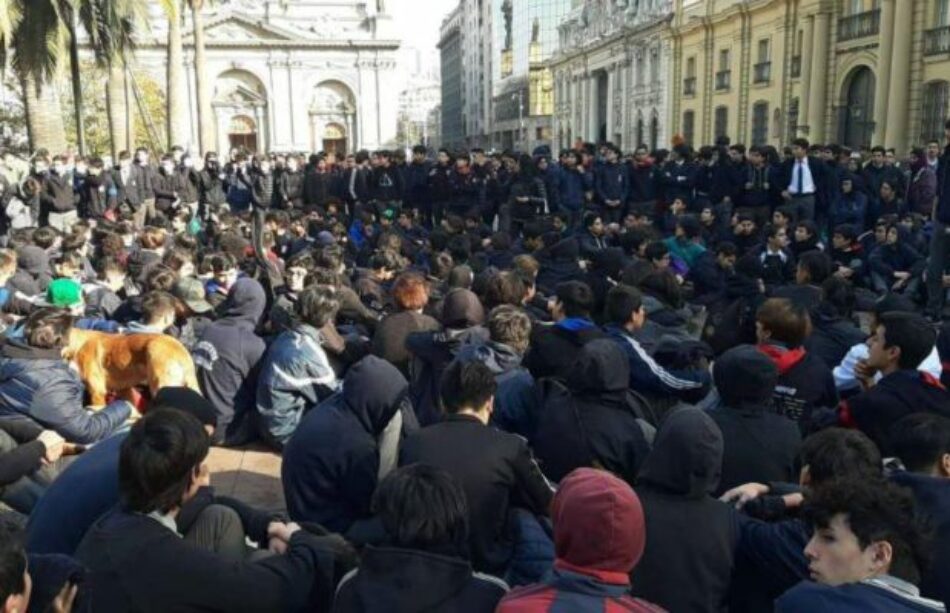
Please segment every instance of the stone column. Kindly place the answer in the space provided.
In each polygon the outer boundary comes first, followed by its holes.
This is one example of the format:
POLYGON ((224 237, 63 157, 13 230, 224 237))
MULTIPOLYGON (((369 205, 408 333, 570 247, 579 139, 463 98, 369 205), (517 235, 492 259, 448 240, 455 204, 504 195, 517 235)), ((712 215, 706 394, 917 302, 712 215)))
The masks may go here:
POLYGON ((808 110, 808 121, 810 128, 809 140, 813 142, 823 142, 825 135, 825 122, 827 103, 826 95, 827 87, 827 77, 829 50, 830 24, 831 13, 821 13, 815 16, 814 39, 814 53, 810 76, 812 81, 810 90, 808 110))
POLYGON ((914 0, 902 0, 900 10, 896 12, 894 23, 893 51, 892 55, 889 93, 888 98, 888 127, 886 135, 885 146, 895 148, 899 157, 907 152, 908 136, 907 132, 909 115, 908 104, 910 96, 910 59, 912 40, 912 21, 914 10, 914 0))
MULTIPOLYGON (((894 42, 895 22, 895 0, 882 0, 878 52, 878 65, 874 97, 874 113, 873 117, 875 124, 873 145, 883 144, 887 138, 887 128, 889 113, 888 99, 890 88, 891 66, 894 42)), ((908 19, 910 11, 908 6, 908 19)), ((900 12, 904 12, 904 6, 900 12)))
POLYGON ((607 128, 606 135, 608 141, 612 141, 616 128, 614 124, 614 94, 615 80, 617 79, 616 68, 616 64, 612 69, 608 69, 607 76, 607 80, 606 123, 607 128))
POLYGON ((589 94, 588 107, 588 121, 587 140, 596 143, 599 130, 598 121, 598 109, 599 105, 597 80, 596 76, 592 74, 587 78, 587 85, 589 94))
POLYGON ((809 100, 811 87, 812 61, 815 54, 814 43, 814 15, 809 15, 804 18, 803 33, 803 40, 801 54, 801 90, 799 106, 799 112, 800 122, 809 125, 809 100))

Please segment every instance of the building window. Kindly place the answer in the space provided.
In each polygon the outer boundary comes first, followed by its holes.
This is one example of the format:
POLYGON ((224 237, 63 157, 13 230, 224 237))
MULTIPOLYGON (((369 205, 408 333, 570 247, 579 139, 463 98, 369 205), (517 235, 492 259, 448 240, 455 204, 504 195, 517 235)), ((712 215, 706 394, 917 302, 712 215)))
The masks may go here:
POLYGON ((760 102, 755 104, 753 108, 752 141, 752 145, 762 145, 767 144, 769 123, 769 107, 767 102, 760 102))
POLYGON ((651 84, 656 84, 659 80, 659 55, 658 50, 654 48, 651 50, 650 57, 650 80, 651 84))
POLYGON ((799 98, 793 98, 790 102, 787 119, 788 121, 788 132, 785 141, 790 142, 796 138, 798 133, 799 105, 799 98))
POLYGON ((944 126, 946 119, 950 114, 950 81, 934 81, 925 85, 922 110, 921 142, 928 142, 932 140, 943 142, 944 126))
POLYGON ((659 140, 659 124, 658 115, 654 109, 651 119, 650 126, 650 147, 651 151, 655 151, 657 149, 659 140))
POLYGON ((714 127, 715 137, 716 138, 727 136, 728 126, 728 107, 724 106, 720 106, 715 109, 714 127))
POLYGON ((726 71, 730 69, 730 49, 722 49, 719 53, 719 71, 726 71))
POLYGON ((770 39, 763 39, 758 42, 758 62, 766 62, 770 60, 770 39))
POLYGON ((763 39, 758 42, 757 62, 754 67, 754 72, 753 79, 755 84, 768 83, 771 77, 770 44, 770 39, 763 39))
POLYGON ((936 5, 935 22, 937 26, 950 26, 950 0, 936 0, 936 5))
POLYGON ((638 110, 638 115, 636 127, 636 141, 634 145, 637 146, 644 144, 644 122, 642 112, 638 110))
POLYGON ((715 87, 716 91, 724 91, 730 89, 731 84, 730 80, 731 76, 731 71, 730 67, 731 61, 730 49, 722 49, 719 53, 719 69, 716 74, 715 79, 716 77, 715 87))
POLYGON ((685 76, 683 84, 683 96, 695 96, 696 92, 696 61, 694 57, 687 58, 685 76))
POLYGON ((686 78, 695 78, 696 74, 696 57, 688 57, 686 65, 686 78))
POLYGON ((640 86, 644 84, 645 67, 645 63, 643 53, 642 51, 638 53, 636 59, 636 85, 640 86))
POLYGON ((683 113, 682 126, 682 134, 686 144, 692 146, 694 133, 695 115, 694 111, 688 110, 683 113))

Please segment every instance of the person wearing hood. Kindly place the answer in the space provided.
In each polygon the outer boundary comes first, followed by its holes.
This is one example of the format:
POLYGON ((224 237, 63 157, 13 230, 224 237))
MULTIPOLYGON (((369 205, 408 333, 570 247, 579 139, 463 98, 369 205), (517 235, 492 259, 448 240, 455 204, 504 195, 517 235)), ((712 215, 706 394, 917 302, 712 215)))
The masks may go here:
POLYGON ((260 434, 269 445, 279 448, 285 446, 306 413, 340 388, 340 383, 323 347, 324 339, 321 330, 333 321, 339 308, 339 301, 333 288, 316 285, 303 290, 295 306, 297 321, 293 328, 282 333, 270 346, 260 365, 260 375, 256 382, 256 401, 260 434))
POLYGON ((868 210, 868 197, 861 189, 856 189, 854 176, 850 172, 845 172, 840 176, 839 183, 840 188, 830 210, 830 218, 831 228, 843 224, 848 224, 855 228, 865 229, 868 210))
POLYGON ((718 426, 706 413, 692 408, 683 408, 670 413, 657 432, 654 447, 641 468, 635 490, 643 506, 646 526, 646 544, 643 557, 631 576, 631 594, 675 612, 698 611, 717 612, 723 610, 726 603, 739 535, 738 517, 734 509, 710 496, 719 486, 723 456, 723 438, 718 426))
POLYGON ((868 337, 854 322, 852 318, 855 302, 855 293, 852 284, 848 281, 836 276, 831 276, 822 285, 822 300, 810 314, 814 328, 811 335, 805 340, 804 346, 806 350, 820 358, 824 364, 830 366, 839 364, 853 346, 862 342, 868 337))
POLYGON ((491 423, 502 430, 523 436, 530 442, 533 438, 539 417, 533 377, 522 364, 522 359, 528 348, 531 330, 531 320, 523 310, 510 305, 499 305, 490 312, 486 326, 489 333, 489 340, 483 344, 469 344, 462 347, 458 355, 460 362, 477 361, 485 364, 494 375, 497 387, 491 423))
POLYGON ((888 437, 891 427, 901 418, 914 413, 928 413, 950 417, 950 395, 937 378, 916 369, 933 350, 936 340, 936 332, 923 316, 912 313, 885 313, 878 318, 876 329, 868 341, 868 354, 859 377, 865 391, 842 402, 838 410, 838 420, 841 425, 860 429, 876 443, 886 457, 890 451, 888 437), (882 376, 877 382, 873 376, 879 372, 882 376))
POLYGON ((556 377, 565 378, 570 372, 578 350, 589 341, 605 337, 604 333, 598 328, 591 318, 591 311, 594 305, 594 297, 592 291, 585 283, 577 281, 567 281, 557 285, 555 295, 549 302, 548 307, 554 321, 553 325, 537 324, 532 333, 529 351, 525 358, 524 364, 536 380, 545 377, 556 377))
POLYGON ((643 295, 635 288, 624 285, 618 285, 610 290, 607 296, 606 313, 609 322, 605 328, 606 333, 621 347, 627 359, 629 371, 629 388, 637 393, 652 395, 673 396, 686 402, 694 403, 699 401, 708 393, 711 380, 707 370, 677 371, 669 371, 654 360, 637 338, 637 333, 645 325, 647 316, 643 302, 643 295))
POLYGON ((674 339, 682 341, 692 341, 697 339, 699 335, 694 318, 694 314, 683 298, 683 292, 677 277, 670 269, 653 271, 641 280, 638 286, 643 292, 643 306, 646 317, 644 323, 637 331, 634 336, 648 353, 653 354, 664 339, 674 339))
POLYGON ((419 611, 439 611, 445 613, 463 613, 493 610, 508 588, 502 580, 488 575, 474 573, 468 554, 469 513, 464 491, 448 472, 422 463, 397 469, 381 482, 373 497, 373 506, 387 534, 383 544, 364 548, 359 568, 345 577, 337 588, 332 611, 338 613, 415 613, 419 611))
MULTIPOLYGON (((524 438, 489 427, 489 422, 493 411, 496 386, 492 372, 483 363, 455 360, 448 365, 440 380, 441 399, 447 414, 442 422, 422 429, 408 437, 400 448, 400 465, 421 463, 444 469, 458 481, 468 502, 471 531, 469 541, 474 569, 498 576, 524 571, 518 553, 530 537, 518 531, 525 520, 523 516, 547 516, 553 491, 534 458, 524 438)), ((531 544, 541 549, 545 544, 531 544)))
POLYGON ((34 245, 25 245, 17 249, 17 271, 9 281, 10 288, 27 296, 36 296, 45 291, 47 285, 52 281, 52 271, 48 255, 44 249, 34 245))
POLYGON ((869 265, 871 272, 871 279, 874 290, 882 294, 892 291, 905 294, 909 296, 914 296, 920 283, 920 277, 926 266, 926 259, 919 254, 909 243, 904 241, 900 227, 895 223, 887 226, 885 243, 872 251, 869 258, 869 265))
POLYGON ((713 366, 713 374, 720 401, 709 413, 722 432, 724 447, 722 474, 716 495, 742 484, 752 482, 792 482, 797 475, 796 461, 801 444, 801 435, 795 424, 771 411, 770 403, 778 377, 778 368, 770 359, 751 345, 742 345, 727 351, 716 360, 713 366))
POLYGON ((652 428, 644 425, 644 404, 629 392, 630 366, 619 344, 609 339, 597 339, 581 347, 564 385, 549 381, 541 390, 542 401, 541 416, 533 445, 545 474, 554 481, 559 481, 575 468, 587 466, 603 468, 632 483, 649 450, 647 431, 652 435, 652 428))
POLYGON ((418 428, 408 395, 409 384, 395 366, 374 356, 367 356, 352 366, 343 380, 341 390, 304 415, 284 448, 281 478, 289 515, 295 521, 315 522, 333 532, 344 534, 357 522, 371 518, 371 499, 379 481, 396 467, 402 442, 406 435, 418 428))
POLYGON ((726 279, 724 303, 719 309, 711 310, 703 334, 703 339, 707 341, 717 356, 729 348, 741 344, 756 343, 755 314, 758 308, 766 299, 764 282, 761 278, 761 263, 752 253, 736 261, 734 273, 726 279))
POLYGON ((578 279, 584 274, 578 262, 580 257, 579 242, 575 236, 564 237, 555 230, 541 234, 541 242, 543 246, 532 254, 538 262, 539 269, 536 281, 539 290, 546 294, 555 293, 557 286, 562 283, 578 279))
POLYGON ((416 332, 434 331, 440 328, 439 323, 436 319, 424 313, 424 309, 429 302, 429 289, 424 277, 415 273, 403 273, 394 281, 391 293, 397 311, 387 315, 378 323, 373 334, 372 353, 377 356, 394 364, 405 376, 409 377, 409 367, 412 356, 406 345, 407 337, 416 332))
POLYGON ((917 413, 903 418, 894 424, 890 432, 889 441, 892 451, 903 467, 891 469, 888 476, 891 481, 912 491, 919 511, 926 517, 934 533, 934 557, 920 584, 922 596, 950 603, 950 486, 950 419, 944 416, 922 413, 917 413))
POLYGON ((771 298, 761 305, 756 314, 756 333, 759 350, 771 359, 778 368, 778 380, 773 397, 773 410, 798 424, 803 435, 812 429, 812 417, 817 409, 828 409, 837 406, 838 398, 830 368, 817 357, 808 352, 803 345, 811 330, 811 320, 805 307, 785 298, 771 298))
POLYGON ((78 375, 62 356, 72 325, 72 317, 62 309, 45 308, 36 311, 26 319, 22 338, 7 338, 0 348, 0 416, 34 421, 47 429, 55 431, 69 442, 88 444, 104 439, 122 426, 131 413, 132 405, 119 399, 98 412, 87 411, 83 405, 84 386, 78 375))
POLYGON ((201 390, 214 408, 217 415, 217 425, 213 440, 215 444, 240 445, 255 439, 256 384, 259 363, 266 350, 265 342, 254 333, 266 307, 266 297, 263 287, 253 278, 240 278, 232 285, 220 310, 221 316, 204 329, 192 353, 201 390))
POLYGON ((410 371, 410 394, 420 424, 424 426, 438 422, 442 413, 439 401, 439 383, 441 375, 446 367, 458 354, 462 347, 468 344, 482 344, 490 338, 488 332, 482 325, 485 316, 483 307, 477 295, 468 289, 457 288, 448 292, 443 300, 441 318, 443 330, 414 332, 407 337, 405 346, 411 356, 410 371))
POLYGON ((577 468, 561 482, 553 501, 551 515, 554 526, 555 560, 551 574, 540 583, 516 589, 503 598, 496 613, 547 613, 563 610, 585 613, 626 611, 636 613, 660 613, 664 609, 629 594, 631 573, 635 573, 646 546, 646 528, 642 504, 630 486, 609 472, 588 468, 577 468))

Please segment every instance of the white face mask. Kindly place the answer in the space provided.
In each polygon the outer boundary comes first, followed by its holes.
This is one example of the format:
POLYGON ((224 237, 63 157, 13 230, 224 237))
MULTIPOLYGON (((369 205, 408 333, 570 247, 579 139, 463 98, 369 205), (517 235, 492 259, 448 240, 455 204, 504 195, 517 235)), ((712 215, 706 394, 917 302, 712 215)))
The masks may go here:
POLYGON ((298 170, 298 164, 295 162, 290 162, 287 167, 289 171, 294 172, 298 170))
POLYGON ((148 162, 148 155, 143 153, 139 153, 136 157, 139 163, 144 164, 148 162))
POLYGON ((55 174, 60 175, 64 174, 65 170, 64 166, 60 164, 57 164, 52 167, 52 169, 55 174))
POLYGON ((191 158, 187 158, 183 160, 183 164, 185 168, 190 168, 194 167, 194 162, 191 158))
POLYGON ((166 174, 170 174, 173 172, 174 168, 173 164, 163 164, 162 167, 166 174))
POLYGON ((260 167, 262 173, 267 174, 270 172, 271 168, 269 164, 262 164, 260 167))
POLYGON ((86 174, 87 172, 87 167, 84 165, 77 165, 75 168, 76 173, 79 174, 86 174))
POLYGON ((131 162, 127 160, 120 162, 120 168, 122 169, 126 169, 130 168, 131 164, 131 162))

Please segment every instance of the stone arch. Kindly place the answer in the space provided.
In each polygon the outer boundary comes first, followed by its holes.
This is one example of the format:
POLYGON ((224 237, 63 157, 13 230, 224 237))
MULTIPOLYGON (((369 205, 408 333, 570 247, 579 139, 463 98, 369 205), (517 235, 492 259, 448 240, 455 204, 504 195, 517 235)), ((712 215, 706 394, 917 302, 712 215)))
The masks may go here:
POLYGON ((874 95, 876 80, 876 76, 871 66, 867 64, 858 64, 847 71, 838 92, 839 99, 838 136, 838 142, 844 146, 859 148, 872 145, 871 141, 875 132, 874 119, 874 95))
POLYGON ((327 79, 317 82, 310 90, 309 109, 311 137, 314 150, 334 151, 341 154, 354 150, 357 142, 357 101, 352 89, 345 82, 335 79, 327 79))
POLYGON ((223 152, 240 146, 252 152, 267 150, 267 136, 265 130, 267 122, 268 93, 263 81, 254 73, 242 67, 232 67, 220 73, 213 82, 212 104, 215 114, 215 122, 218 137, 217 141, 219 151, 223 152), (253 126, 253 130, 249 129, 234 131, 234 128, 253 126))

